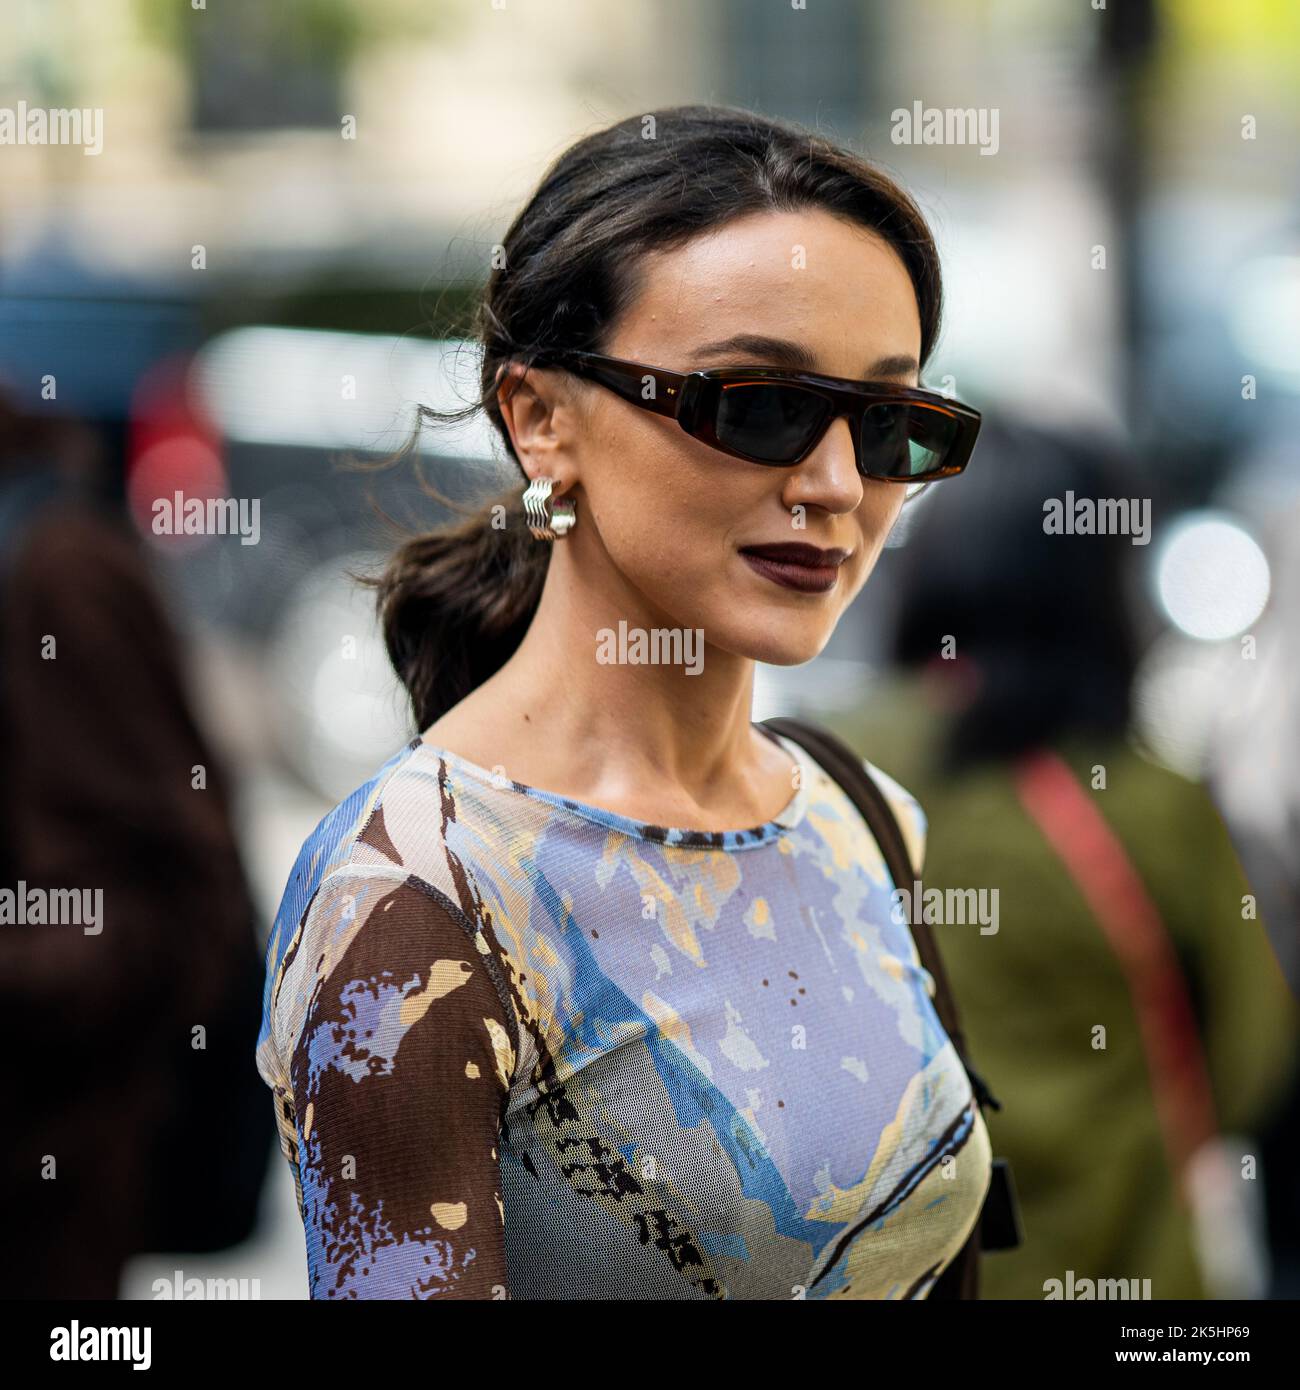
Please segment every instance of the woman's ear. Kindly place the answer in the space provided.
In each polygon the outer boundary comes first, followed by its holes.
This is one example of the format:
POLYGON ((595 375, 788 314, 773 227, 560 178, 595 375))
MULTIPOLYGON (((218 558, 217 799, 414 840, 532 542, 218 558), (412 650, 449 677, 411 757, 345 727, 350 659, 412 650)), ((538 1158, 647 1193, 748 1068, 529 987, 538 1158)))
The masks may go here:
POLYGON ((548 370, 509 362, 498 369, 497 379, 499 408, 517 457, 527 477, 548 476, 554 480, 557 495, 571 487, 577 480, 574 426, 580 422, 573 405, 563 395, 555 373, 548 370))

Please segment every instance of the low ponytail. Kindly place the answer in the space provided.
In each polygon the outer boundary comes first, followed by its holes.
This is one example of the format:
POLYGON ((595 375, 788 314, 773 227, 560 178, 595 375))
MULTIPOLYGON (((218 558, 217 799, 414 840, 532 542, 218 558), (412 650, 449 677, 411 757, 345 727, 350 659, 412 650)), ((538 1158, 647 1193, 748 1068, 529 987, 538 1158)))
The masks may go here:
MULTIPOLYGON (((496 399, 499 373, 509 362, 528 367, 542 353, 568 349, 602 352, 612 327, 638 295, 647 254, 670 251, 740 216, 767 211, 824 210, 867 228, 893 246, 912 279, 921 326, 920 366, 924 367, 937 338, 942 308, 938 252, 922 212, 904 190, 873 164, 811 130, 739 108, 692 104, 633 115, 579 140, 553 163, 492 254, 492 266, 468 336, 482 349, 479 398, 459 411, 419 410, 421 423, 456 423, 483 409, 516 465, 520 465, 496 399)), ((533 540, 521 503, 527 480, 521 465, 515 489, 462 520, 402 543, 375 586, 390 659, 408 691, 422 731, 502 667, 518 647, 537 609, 553 544, 533 540)))
POLYGON ((463 520, 402 542, 376 583, 382 632, 393 667, 408 690, 418 728, 423 731, 501 667, 519 646, 536 610, 551 549, 533 538, 525 523, 521 486, 463 520))

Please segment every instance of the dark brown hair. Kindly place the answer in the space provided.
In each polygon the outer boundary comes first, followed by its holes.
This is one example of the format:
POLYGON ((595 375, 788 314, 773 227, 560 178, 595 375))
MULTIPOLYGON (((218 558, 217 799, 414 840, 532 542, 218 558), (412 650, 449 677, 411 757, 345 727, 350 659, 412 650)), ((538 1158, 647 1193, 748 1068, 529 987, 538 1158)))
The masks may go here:
MULTIPOLYGON (((497 371, 509 361, 529 365, 541 351, 566 347, 601 352, 614 323, 637 295, 643 254, 670 250, 749 212, 819 208, 854 221, 885 238, 900 255, 915 289, 921 327, 921 366, 932 352, 940 322, 941 284, 937 250, 922 214, 910 197, 881 170, 814 132, 746 110, 693 104, 632 116, 578 141, 554 162, 509 228, 474 313, 470 336, 482 348, 481 395, 460 411, 419 410, 420 423, 457 422, 482 409, 517 462, 497 400, 497 371)), ((517 648, 536 611, 552 545, 532 539, 523 514, 521 485, 459 521, 402 543, 376 584, 387 651, 410 696, 418 726, 426 728, 500 668, 517 648), (493 507, 504 507, 505 526, 492 526, 493 507)))

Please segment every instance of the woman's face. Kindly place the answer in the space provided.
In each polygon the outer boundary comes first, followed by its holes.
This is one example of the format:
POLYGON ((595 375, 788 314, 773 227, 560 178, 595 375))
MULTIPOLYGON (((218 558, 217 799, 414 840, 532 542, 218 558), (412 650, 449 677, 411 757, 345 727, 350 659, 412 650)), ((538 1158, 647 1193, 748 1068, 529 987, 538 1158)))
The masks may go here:
MULTIPOLYGON (((806 459, 791 467, 763 466, 725 455, 686 434, 674 421, 637 408, 596 383, 544 371, 554 390, 546 417, 526 408, 514 417, 517 446, 539 445, 529 453, 529 472, 548 473, 577 500, 577 526, 557 548, 577 580, 613 597, 629 623, 700 630, 712 648, 776 665, 801 664, 821 652, 844 609, 862 588, 904 501, 904 487, 859 476, 848 420, 838 418, 806 459), (792 587, 789 568, 745 555, 746 548, 794 544, 847 552, 827 588, 792 587)), ((899 256, 881 237, 822 210, 749 214, 670 252, 645 258, 639 294, 601 349, 608 355, 686 373, 709 366, 762 364, 916 386, 921 332, 915 293, 899 256), (714 348, 738 336, 773 341, 714 348)))

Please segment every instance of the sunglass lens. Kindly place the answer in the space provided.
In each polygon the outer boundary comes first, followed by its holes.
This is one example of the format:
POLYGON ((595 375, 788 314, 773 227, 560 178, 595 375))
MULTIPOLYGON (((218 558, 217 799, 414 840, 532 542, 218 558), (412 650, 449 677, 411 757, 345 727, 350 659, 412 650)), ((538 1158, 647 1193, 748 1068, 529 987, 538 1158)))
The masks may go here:
POLYGON ((791 463, 801 455, 824 422, 830 409, 828 402, 816 394, 786 385, 740 384, 722 389, 718 402, 715 429, 718 441, 760 462, 791 463))
POLYGON ((938 408, 915 403, 882 403, 871 406, 864 412, 861 443, 862 469, 869 477, 901 479, 926 477, 942 471, 949 461, 959 428, 955 417, 938 408))

